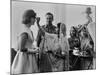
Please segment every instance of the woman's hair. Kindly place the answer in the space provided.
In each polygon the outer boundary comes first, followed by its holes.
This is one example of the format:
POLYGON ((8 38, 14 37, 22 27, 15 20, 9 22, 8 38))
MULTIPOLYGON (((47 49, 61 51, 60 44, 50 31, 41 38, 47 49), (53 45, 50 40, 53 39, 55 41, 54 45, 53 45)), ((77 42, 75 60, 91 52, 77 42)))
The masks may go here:
POLYGON ((26 10, 23 15, 23 19, 22 22, 23 24, 27 24, 31 22, 31 18, 36 18, 36 12, 35 14, 34 10, 30 9, 28 10, 26 10))
POLYGON ((60 27, 61 23, 59 23, 58 22, 57 26, 60 30, 60 27))
POLYGON ((59 23, 57 24, 58 32, 58 39, 60 36, 60 27, 61 23, 59 23))

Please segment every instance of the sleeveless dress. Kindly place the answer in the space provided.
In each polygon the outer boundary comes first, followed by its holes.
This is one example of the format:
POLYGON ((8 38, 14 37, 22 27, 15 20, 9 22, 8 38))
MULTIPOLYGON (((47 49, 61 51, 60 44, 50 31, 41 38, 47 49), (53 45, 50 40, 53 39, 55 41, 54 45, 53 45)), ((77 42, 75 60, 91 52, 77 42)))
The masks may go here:
MULTIPOLYGON (((34 73, 38 72, 37 62, 36 61, 35 54, 33 53, 23 52, 20 50, 18 50, 13 62, 13 63, 11 67, 11 74, 21 74, 34 73)), ((28 34, 28 38, 25 45, 25 48, 29 48, 32 49, 33 48, 33 44, 32 46, 34 39, 32 35, 31 30, 27 28, 25 28, 25 30, 21 33, 26 32, 28 34)), ((19 45, 18 43, 17 47, 19 45)), ((19 48, 18 47, 18 49, 19 49, 19 48)))

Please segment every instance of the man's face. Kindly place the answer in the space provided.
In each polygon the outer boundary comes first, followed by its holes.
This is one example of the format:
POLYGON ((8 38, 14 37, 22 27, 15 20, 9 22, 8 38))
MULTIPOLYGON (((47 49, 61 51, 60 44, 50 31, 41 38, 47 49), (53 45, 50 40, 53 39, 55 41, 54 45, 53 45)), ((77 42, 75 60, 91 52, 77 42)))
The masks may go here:
POLYGON ((46 15, 46 22, 48 23, 52 23, 53 19, 52 15, 46 15))

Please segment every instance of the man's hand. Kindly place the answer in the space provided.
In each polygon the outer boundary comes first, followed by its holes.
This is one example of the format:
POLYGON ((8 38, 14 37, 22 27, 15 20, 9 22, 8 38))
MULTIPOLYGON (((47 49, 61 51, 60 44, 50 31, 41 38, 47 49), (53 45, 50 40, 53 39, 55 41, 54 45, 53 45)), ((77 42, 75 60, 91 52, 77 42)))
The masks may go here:
POLYGON ((40 26, 39 21, 40 23, 40 17, 37 17, 36 19, 37 25, 40 30, 40 32, 44 37, 45 33, 44 29, 40 26))
POLYGON ((40 21, 40 17, 37 17, 36 20, 36 21, 38 25, 40 21))

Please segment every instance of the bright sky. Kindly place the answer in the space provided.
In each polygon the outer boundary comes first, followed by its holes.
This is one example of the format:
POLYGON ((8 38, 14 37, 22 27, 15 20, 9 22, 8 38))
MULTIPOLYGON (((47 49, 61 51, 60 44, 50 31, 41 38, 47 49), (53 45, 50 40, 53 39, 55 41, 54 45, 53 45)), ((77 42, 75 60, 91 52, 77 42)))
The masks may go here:
MULTIPOLYGON (((23 30, 23 26, 25 26, 21 23, 22 19, 22 16, 25 10, 29 9, 33 9, 37 14, 37 16, 39 16, 41 18, 40 25, 44 25, 45 23, 45 14, 48 12, 50 12, 54 14, 54 20, 53 24, 56 25, 57 25, 58 22, 61 22, 66 24, 67 32, 67 36, 69 36, 69 31, 71 26, 80 24, 84 24, 87 20, 84 11, 85 13, 85 11, 87 7, 91 7, 92 8, 92 12, 93 12, 91 16, 93 20, 93 23, 92 24, 88 26, 90 32, 93 38, 94 41, 95 39, 95 6, 91 6, 77 5, 61 4, 56 4, 52 3, 54 4, 48 3, 42 3, 38 2, 40 3, 34 2, 24 2, 16 1, 12 1, 12 20, 11 25, 12 23, 11 27, 12 26, 11 28, 12 32, 11 31, 12 37, 11 35, 12 41, 11 39, 12 43, 12 47, 14 48, 16 47, 17 37, 22 31, 23 30)), ((35 38, 36 38, 38 29, 36 25, 36 24, 31 28, 32 30, 35 38)))

